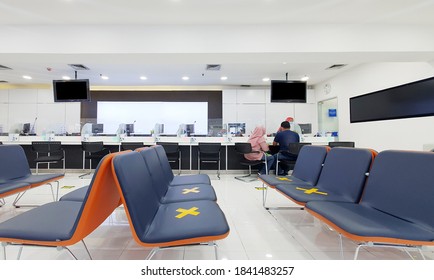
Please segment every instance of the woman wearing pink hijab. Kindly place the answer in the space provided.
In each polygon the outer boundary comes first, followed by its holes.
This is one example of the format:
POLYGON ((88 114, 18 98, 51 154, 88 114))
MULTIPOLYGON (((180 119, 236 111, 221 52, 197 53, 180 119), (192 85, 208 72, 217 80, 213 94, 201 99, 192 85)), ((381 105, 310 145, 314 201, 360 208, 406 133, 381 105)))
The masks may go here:
MULTIPOLYGON (((270 168, 274 162, 274 157, 271 155, 267 155, 265 152, 269 151, 269 147, 264 136, 265 136, 266 132, 265 128, 262 126, 257 126, 253 131, 248 141, 252 145, 252 150, 256 153, 244 154, 245 158, 249 160, 265 160, 266 158, 267 163, 267 167, 270 168)), ((258 173, 266 175, 267 171, 264 164, 258 173)))

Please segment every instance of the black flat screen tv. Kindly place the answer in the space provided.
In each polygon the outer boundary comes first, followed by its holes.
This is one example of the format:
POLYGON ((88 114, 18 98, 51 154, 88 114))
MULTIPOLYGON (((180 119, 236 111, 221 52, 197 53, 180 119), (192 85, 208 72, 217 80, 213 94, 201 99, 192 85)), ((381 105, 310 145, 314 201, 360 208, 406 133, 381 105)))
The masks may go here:
POLYGON ((90 101, 89 79, 77 79, 75 80, 54 80, 53 84, 54 102, 75 102, 90 101))
POLYGON ((270 102, 275 103, 306 103, 307 90, 307 86, 306 82, 302 81, 286 80, 271 80, 271 87, 270 91, 271 95, 271 99, 270 102))
POLYGON ((434 116, 434 78, 430 78, 421 80, 398 86, 381 90, 350 98, 350 122, 352 123, 395 119, 419 117, 430 116, 434 116))

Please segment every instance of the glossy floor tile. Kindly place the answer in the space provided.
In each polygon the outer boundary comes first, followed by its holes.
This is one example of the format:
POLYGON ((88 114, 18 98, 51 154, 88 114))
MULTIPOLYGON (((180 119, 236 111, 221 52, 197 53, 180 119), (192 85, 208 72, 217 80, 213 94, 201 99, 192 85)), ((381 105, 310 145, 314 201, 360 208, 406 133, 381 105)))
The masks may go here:
MULTIPOLYGON (((231 229, 230 234, 226 239, 218 241, 218 258, 226 260, 337 260, 342 259, 339 236, 332 230, 303 210, 264 210, 262 203, 263 192, 262 185, 259 181, 247 183, 234 179, 237 174, 221 174, 221 181, 211 174, 209 174, 217 194, 219 204, 225 214, 231 229)), ((108 260, 123 259, 145 259, 151 249, 140 246, 133 239, 123 207, 119 207, 103 224, 86 238, 85 242, 91 254, 93 259, 108 260)), ((213 260, 215 256, 214 248, 210 246, 193 246, 175 248, 159 251, 152 259, 159 260, 213 260)), ((416 251, 407 252, 392 248, 379 248, 363 247, 358 255, 360 260, 396 260, 421 259, 421 255, 416 251)), ((22 251, 21 259, 64 260, 73 259, 68 251, 55 248, 31 247, 26 246, 22 251)), ((52 201, 52 192, 49 186, 43 186, 29 191, 24 195, 19 204, 37 205, 52 201)), ((90 183, 90 179, 78 179, 79 173, 69 173, 61 180, 59 196, 90 183)), ((31 209, 30 207, 15 208, 11 206, 15 197, 7 197, 6 205, 0 208, 0 222, 31 209)), ((267 206, 297 206, 275 191, 269 189, 267 197, 267 206)), ((343 237, 344 259, 353 259, 357 244, 343 237)), ((78 243, 68 249, 79 259, 88 259, 83 244, 78 243)), ((7 259, 16 259, 18 254, 18 246, 7 246, 7 259)), ((423 249, 425 258, 434 259, 434 248, 428 247, 423 249)))

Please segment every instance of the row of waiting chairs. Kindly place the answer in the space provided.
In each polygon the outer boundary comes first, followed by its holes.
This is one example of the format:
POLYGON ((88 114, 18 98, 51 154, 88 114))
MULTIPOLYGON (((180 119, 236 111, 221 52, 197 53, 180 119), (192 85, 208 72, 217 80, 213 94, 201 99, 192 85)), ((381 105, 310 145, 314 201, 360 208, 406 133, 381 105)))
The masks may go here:
POLYGON ((32 174, 24 151, 22 147, 18 145, 0 145, 0 206, 5 203, 4 198, 11 195, 17 195, 12 205, 19 208, 18 202, 29 189, 45 185, 50 185, 54 200, 57 200, 59 189, 59 180, 64 177, 64 173, 38 174, 32 174), (55 195, 52 185, 53 182, 57 184, 57 190, 55 195))
MULTIPOLYGON (((305 146, 301 151, 292 176, 261 176, 264 186, 274 188, 287 197, 304 208, 310 213, 339 233, 340 239, 343 235, 359 243, 353 258, 357 259, 360 248, 366 246, 390 246, 403 249, 416 248, 424 259, 421 246, 434 246, 434 221, 432 217, 434 194, 434 171, 434 154, 429 152, 399 151, 394 150, 377 153, 369 149, 347 148, 339 148, 329 149, 318 146, 305 146)), ((343 248, 341 239, 341 255, 343 258, 343 248)), ((266 194, 263 201, 265 207, 266 194)))
MULTIPOLYGON (((208 176, 204 174, 181 176, 174 176, 164 150, 161 146, 143 149, 137 152, 127 151, 106 155, 99 164, 89 186, 74 191, 64 196, 58 201, 42 205, 10 219, 0 224, 0 240, 2 244, 4 258, 6 259, 6 245, 20 245, 19 256, 23 245, 33 245, 65 248, 76 259, 75 255, 67 247, 81 241, 90 258, 90 254, 83 239, 99 226, 119 205, 123 204, 135 240, 141 245, 154 248, 147 258, 151 258, 159 250, 176 246, 194 245, 207 243, 216 246, 215 241, 226 237, 229 233, 229 227, 223 213, 216 202, 216 197, 208 176)), ((217 249, 215 251, 217 259, 217 249)))

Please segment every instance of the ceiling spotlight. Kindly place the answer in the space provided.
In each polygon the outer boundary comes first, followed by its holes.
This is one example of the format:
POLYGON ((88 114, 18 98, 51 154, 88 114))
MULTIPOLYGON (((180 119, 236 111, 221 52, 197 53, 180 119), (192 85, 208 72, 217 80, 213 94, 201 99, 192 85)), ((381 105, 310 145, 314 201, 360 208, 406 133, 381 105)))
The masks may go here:
POLYGON ((100 74, 101 79, 106 80, 110 79, 108 78, 110 77, 100 74))
POLYGON ((227 80, 229 78, 225 76, 222 76, 220 79, 223 81, 227 80))
POLYGON ((186 81, 190 79, 189 78, 188 76, 184 76, 183 75, 182 80, 186 81))
POLYGON ((147 77, 145 76, 141 76, 140 79, 143 80, 147 80, 147 77))
POLYGON ((310 78, 306 75, 300 79, 302 80, 300 81, 308 81, 309 79, 310 78))
POLYGON ((25 75, 21 76, 25 79, 30 80, 32 79, 32 77, 27 75, 25 75))
POLYGON ((65 80, 71 80, 71 77, 67 76, 62 76, 62 79, 65 80))
POLYGON ((263 82, 267 82, 270 81, 270 78, 266 77, 262 79, 263 82))

